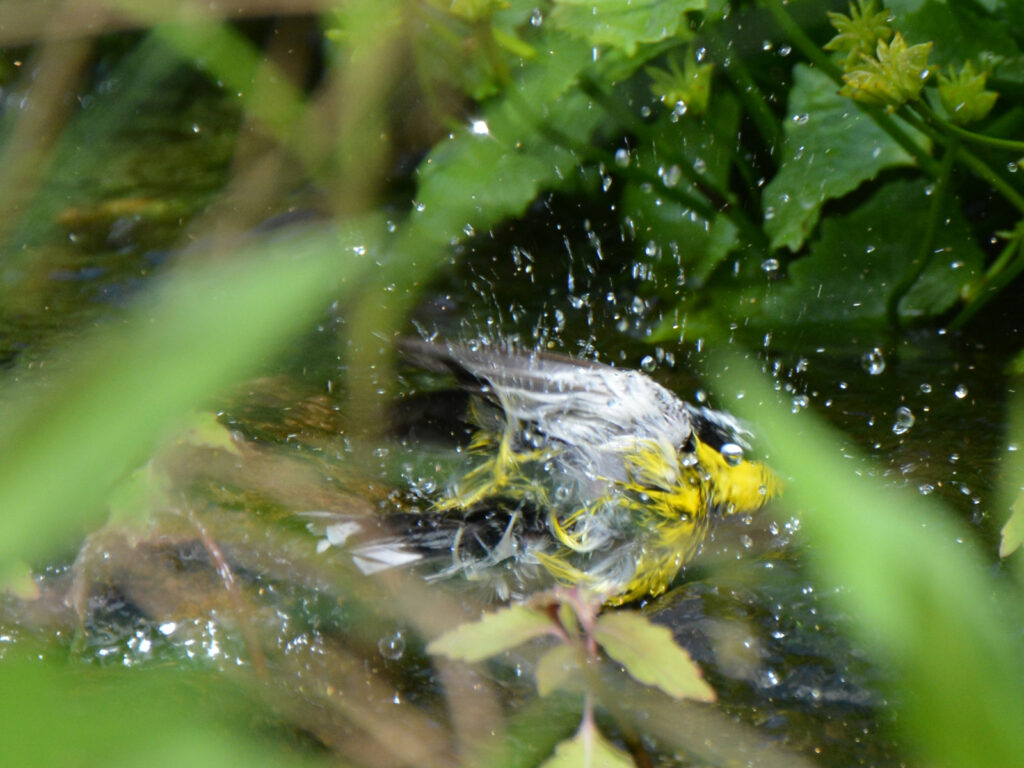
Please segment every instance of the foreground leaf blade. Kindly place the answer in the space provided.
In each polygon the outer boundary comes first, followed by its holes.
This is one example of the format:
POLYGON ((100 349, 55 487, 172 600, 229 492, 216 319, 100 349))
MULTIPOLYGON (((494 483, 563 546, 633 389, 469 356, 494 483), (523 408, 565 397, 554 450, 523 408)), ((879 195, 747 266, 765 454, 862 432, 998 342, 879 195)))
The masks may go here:
POLYGON ((554 632, 554 626, 546 613, 523 606, 513 606, 493 613, 486 614, 478 621, 463 624, 433 640, 427 647, 429 653, 470 662, 480 661, 517 646, 537 637, 554 632))
POLYGON ((556 748, 554 755, 542 764, 542 768, 633 768, 634 763, 628 754, 608 742, 591 722, 586 721, 572 739, 561 742, 556 748))
POLYGON ((675 698, 685 698, 700 701, 714 701, 714 691, 703 679, 700 670, 685 650, 676 644, 670 631, 665 627, 654 624, 639 614, 621 611, 601 615, 596 622, 595 638, 609 657, 623 665, 629 674, 639 681, 659 688, 675 698))

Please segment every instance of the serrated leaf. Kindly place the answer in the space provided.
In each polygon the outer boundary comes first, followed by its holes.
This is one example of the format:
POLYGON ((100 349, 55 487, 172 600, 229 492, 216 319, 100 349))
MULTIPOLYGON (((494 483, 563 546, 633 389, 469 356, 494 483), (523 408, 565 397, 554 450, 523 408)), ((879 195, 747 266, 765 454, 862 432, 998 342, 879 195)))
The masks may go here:
POLYGON ((541 768, 634 768, 635 764, 628 754, 608 742, 600 733, 592 722, 587 721, 582 724, 574 738, 559 743, 553 755, 542 764, 541 768))
POLYGON ((554 627, 550 617, 544 612, 524 606, 517 605, 484 615, 482 619, 460 625, 432 641, 427 647, 428 653, 471 662, 480 661, 503 652, 535 638, 552 632, 554 627))
POLYGON ((591 109, 588 100, 579 90, 573 90, 580 71, 593 61, 588 46, 561 33, 537 42, 538 57, 529 63, 520 81, 510 86, 510 96, 496 101, 473 126, 436 145, 420 166, 417 195, 417 211, 412 220, 412 240, 448 247, 449 242, 465 237, 468 231, 489 229, 506 217, 519 215, 542 190, 558 185, 563 179, 571 176, 578 163, 569 150, 556 145, 541 131, 541 118, 551 121, 573 138, 586 142, 601 120, 600 111, 591 109))
POLYGON ((596 623, 594 633, 595 638, 607 655, 622 665, 631 676, 643 683, 657 687, 673 697, 705 701, 714 701, 714 691, 703 679, 700 669, 691 659, 688 652, 675 643, 671 632, 667 628, 653 623, 639 613, 620 611, 601 614, 596 623))
MULTIPOLYGON (((886 185, 853 212, 826 220, 810 254, 791 265, 788 282, 777 285, 763 303, 767 317, 781 322, 805 325, 826 322, 841 322, 849 324, 873 324, 885 321, 893 291, 915 267, 914 259, 919 257, 931 203, 927 185, 922 181, 896 181, 886 185)), ((928 254, 929 264, 898 305, 899 316, 909 319, 934 316, 948 310, 957 300, 962 287, 979 274, 985 259, 958 207, 947 201, 928 254)))
POLYGON ((1011 516, 1003 526, 1001 530, 1001 537, 999 549, 999 556, 1004 559, 1018 549, 1024 542, 1024 491, 1016 499, 1011 508, 1011 516))
POLYGON ((565 682, 573 672, 578 671, 575 655, 573 647, 566 643, 562 643, 546 651, 538 661, 535 672, 538 691, 541 696, 546 696, 558 689, 564 687, 565 682))
MULTIPOLYGON (((784 126, 785 139, 779 171, 764 190, 765 229, 771 239, 772 248, 786 247, 794 251, 800 248, 816 226, 823 206, 828 200, 842 197, 887 168, 914 165, 914 158, 847 99, 838 95, 836 86, 827 76, 805 65, 794 67, 794 84, 790 94, 788 116, 784 126)), ((926 146, 926 140, 904 124, 904 128, 922 146, 926 146)))
POLYGON ((631 57, 639 44, 657 42, 685 31, 680 28, 686 11, 705 10, 706 0, 682 0, 671 2, 660 0, 556 0, 551 20, 560 28, 595 45, 609 45, 617 47, 631 57))

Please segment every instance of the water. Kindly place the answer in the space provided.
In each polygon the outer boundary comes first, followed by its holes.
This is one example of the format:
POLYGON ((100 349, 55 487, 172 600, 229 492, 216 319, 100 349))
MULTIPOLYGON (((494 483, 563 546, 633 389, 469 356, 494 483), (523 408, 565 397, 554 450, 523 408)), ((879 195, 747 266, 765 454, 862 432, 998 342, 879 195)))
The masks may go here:
MULTIPOLYGON (((393 394, 395 428, 368 435, 348 429, 345 355, 338 356, 337 331, 345 326, 344 308, 324 309, 324 321, 283 361, 215 404, 239 454, 185 441, 170 447, 156 460, 153 491, 167 481, 175 503, 154 509, 141 531, 119 522, 94 535, 84 550, 36 567, 38 595, 33 599, 4 598, 0 615, 0 655, 41 639, 81 665, 129 667, 176 665, 271 680, 293 698, 289 722, 330 744, 322 713, 343 719, 338 693, 357 691, 366 710, 430 725, 446 720, 444 692, 460 683, 453 672, 442 678, 423 648, 423 638, 475 615, 485 606, 483 583, 461 583, 453 596, 436 584, 392 574, 369 579, 354 573, 343 547, 389 533, 385 514, 422 512, 466 465, 461 396, 426 397, 440 382, 427 374, 402 371, 381 384, 393 394), (82 619, 64 604, 68 593, 81 595, 82 619)), ((843 586, 821 586, 807 564, 799 510, 784 498, 768 512, 716 525, 702 555, 668 594, 640 606, 696 657, 719 695, 719 709, 748 729, 824 765, 900 765, 904 757, 887 733, 894 717, 884 690, 885 674, 850 637, 851 622, 837 598, 843 586)), ((716 383, 698 378, 717 340, 649 343, 654 331, 670 321, 683 276, 669 244, 652 242, 621 225, 604 207, 551 198, 521 221, 496 234, 467 232, 456 262, 438 277, 411 313, 417 326, 446 336, 492 340, 501 338, 639 369, 691 400, 716 383)), ((894 340, 865 333, 857 336, 810 341, 774 332, 756 359, 797 418, 818 414, 838 429, 858 471, 944 502, 967 522, 991 555, 1004 511, 990 506, 1006 453, 1003 442, 1005 353, 929 329, 894 340)), ((37 367, 95 323, 116 322, 125 300, 139 295, 169 265, 189 257, 187 226, 198 218, 227 173, 226 138, 236 129, 223 105, 212 99, 199 119, 189 113, 164 125, 159 143, 124 136, 122 176, 109 167, 105 196, 92 187, 64 191, 73 203, 57 212, 57 228, 32 248, 42 275, 39 299, 3 316, 1 359, 13 371, 37 367)), ((537 657, 523 650, 462 685, 492 697, 496 710, 523 711, 535 701, 530 671, 537 657)), ((759 435, 751 451, 771 461, 772 435, 759 435)), ((774 278, 780 266, 773 257, 753 266, 774 278)), ((619 150, 617 163, 632 163, 628 150, 619 150)), ((729 408, 712 394, 712 406, 729 408)))

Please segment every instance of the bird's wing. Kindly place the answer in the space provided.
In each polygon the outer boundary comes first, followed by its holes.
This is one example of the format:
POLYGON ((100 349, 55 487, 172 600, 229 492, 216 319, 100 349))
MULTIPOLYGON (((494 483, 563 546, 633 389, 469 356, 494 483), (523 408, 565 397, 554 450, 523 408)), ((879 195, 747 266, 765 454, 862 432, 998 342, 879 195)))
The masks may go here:
POLYGON ((512 348, 406 339, 401 342, 402 352, 410 362, 428 370, 452 372, 466 386, 478 391, 503 409, 508 419, 533 426, 547 438, 571 445, 600 445, 626 437, 665 439, 672 445, 681 446, 690 436, 690 415, 682 402, 672 393, 641 373, 557 354, 525 351, 512 348))

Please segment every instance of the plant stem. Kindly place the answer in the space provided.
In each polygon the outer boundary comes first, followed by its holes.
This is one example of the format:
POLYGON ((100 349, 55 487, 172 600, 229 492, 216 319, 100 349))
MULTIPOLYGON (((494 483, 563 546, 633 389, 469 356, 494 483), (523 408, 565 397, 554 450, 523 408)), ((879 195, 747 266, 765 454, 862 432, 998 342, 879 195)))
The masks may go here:
POLYGON ((967 167, 987 182, 1020 211, 1024 214, 1024 197, 983 160, 961 144, 955 136, 948 130, 949 124, 941 119, 922 103, 916 103, 911 110, 909 106, 901 111, 901 115, 916 127, 932 136, 934 140, 949 146, 955 146, 958 157, 967 167), (928 119, 929 113, 934 123, 928 119))
POLYGON ((961 328, 997 294, 1024 270, 1024 259, 1021 255, 1021 242, 1015 236, 1005 247, 978 286, 973 291, 969 300, 948 326, 951 331, 961 328))
POLYGON ((900 326, 899 304, 918 280, 931 262, 932 250, 938 221, 940 217, 951 178, 954 159, 957 153, 957 144, 954 138, 947 147, 943 156, 939 177, 933 192, 924 234, 918 252, 906 274, 894 288, 887 303, 888 320, 891 328, 896 329, 900 326))
POLYGON ((954 124, 948 120, 942 118, 926 103, 922 100, 915 105, 916 109, 931 123, 962 140, 1001 150, 1024 153, 1024 142, 989 136, 968 130, 954 124))

